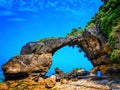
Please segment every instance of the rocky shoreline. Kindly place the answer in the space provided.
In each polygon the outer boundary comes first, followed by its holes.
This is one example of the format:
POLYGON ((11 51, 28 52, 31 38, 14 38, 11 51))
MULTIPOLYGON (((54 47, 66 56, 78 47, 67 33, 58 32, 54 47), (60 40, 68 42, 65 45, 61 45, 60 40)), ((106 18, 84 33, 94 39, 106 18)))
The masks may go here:
POLYGON ((114 82, 113 81, 105 80, 107 79, 99 81, 97 79, 97 81, 86 79, 75 80, 71 80, 61 79, 60 82, 56 82, 54 79, 50 78, 45 79, 41 78, 37 81, 34 81, 30 79, 19 80, 15 81, 7 81, 4 83, 0 83, 0 90, 120 90, 120 83, 113 83, 109 84, 110 82, 114 82))
POLYGON ((2 83, 0 83, 0 90, 120 90, 120 11, 119 13, 120 9, 119 3, 120 5, 120 0, 102 0, 104 3, 100 8, 98 13, 95 15, 82 32, 78 30, 77 29, 68 34, 64 37, 56 38, 52 38, 42 39, 38 41, 33 42, 29 42, 25 45, 23 46, 19 55, 13 57, 7 62, 3 65, 2 66, 2 70, 5 77, 6 81, 2 83), (52 57, 56 51, 65 46, 72 46, 72 47, 76 46, 78 47, 80 52, 83 51, 85 52, 85 58, 86 56, 93 66, 93 68, 91 71, 79 70, 74 70, 68 73, 65 73, 58 68, 55 69, 55 74, 52 75, 48 77, 45 76, 52 64, 52 57), (99 77, 95 74, 98 70, 103 74, 102 77, 99 77))
POLYGON ((54 69, 56 70, 56 73, 48 77, 44 77, 44 78, 41 77, 37 78, 37 80, 34 78, 29 78, 31 77, 27 78, 18 80, 8 80, 2 83, 0 83, 0 90, 120 90, 120 80, 118 79, 114 80, 116 79, 111 79, 111 76, 110 78, 104 77, 100 78, 98 77, 94 74, 88 71, 82 70, 80 70, 72 71, 66 74, 64 74, 64 72, 58 69, 54 69), (80 78, 78 80, 78 76, 82 78, 80 78))

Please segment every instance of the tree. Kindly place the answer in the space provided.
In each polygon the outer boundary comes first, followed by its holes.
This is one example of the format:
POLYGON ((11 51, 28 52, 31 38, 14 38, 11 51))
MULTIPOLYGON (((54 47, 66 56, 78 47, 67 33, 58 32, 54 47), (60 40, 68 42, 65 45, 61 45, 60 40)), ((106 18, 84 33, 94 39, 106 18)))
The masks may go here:
POLYGON ((100 0, 105 3, 110 0, 100 0))

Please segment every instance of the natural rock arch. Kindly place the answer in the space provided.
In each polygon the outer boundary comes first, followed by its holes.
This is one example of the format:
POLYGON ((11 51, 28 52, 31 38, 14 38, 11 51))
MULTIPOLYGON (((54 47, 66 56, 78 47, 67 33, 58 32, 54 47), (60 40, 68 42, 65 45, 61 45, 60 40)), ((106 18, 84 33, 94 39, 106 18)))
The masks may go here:
POLYGON ((73 47, 65 46, 56 51, 54 55, 52 57, 52 64, 50 68, 47 73, 47 76, 49 76, 54 73, 55 73, 54 71, 56 67, 57 69, 57 67, 64 71, 66 73, 71 71, 76 68, 83 68, 87 70, 91 70, 93 67, 93 66, 86 56, 85 57, 85 53, 81 50, 78 50, 80 49, 76 46, 73 47))
POLYGON ((103 6, 100 7, 99 11, 94 17, 87 25, 84 32, 82 34, 76 35, 75 34, 77 33, 69 33, 75 36, 71 36, 62 38, 56 38, 50 39, 34 42, 30 42, 28 43, 22 48, 21 53, 19 56, 16 56, 12 58, 5 64, 2 67, 3 72, 6 79, 12 79, 16 78, 17 79, 22 77, 26 77, 41 76, 45 75, 49 68, 52 63, 51 57, 57 50, 67 45, 74 46, 74 45, 78 45, 78 49, 80 47, 86 54, 86 55, 88 58, 92 63, 94 67, 94 70, 98 68, 105 74, 111 74, 116 77, 117 76, 119 76, 120 78, 120 54, 119 56, 120 50, 120 37, 119 39, 120 33, 120 15, 118 11, 119 11, 119 5, 120 1, 118 0, 106 0, 106 1, 103 6), (110 10, 113 10, 113 12, 110 12, 110 10), (112 16, 110 15, 113 14, 112 16), (104 17, 104 21, 103 19, 104 17), (111 49, 110 47, 111 45, 111 49))
POLYGON ((102 42, 100 39, 96 38, 98 37, 96 36, 100 34, 99 28, 95 27, 93 27, 83 32, 82 34, 74 36, 66 37, 62 38, 58 38, 50 39, 34 42, 30 42, 28 43, 24 46, 23 47, 21 51, 21 55, 17 56, 14 57, 10 59, 7 63, 2 66, 2 69, 4 73, 5 78, 8 79, 20 78, 23 77, 44 76, 50 67, 52 63, 52 59, 51 58, 54 53, 61 48, 67 45, 72 46, 76 45, 86 53, 86 55, 93 65, 94 67, 100 65, 105 65, 109 63, 110 62, 108 57, 105 56, 109 56, 109 46, 104 42, 106 41, 102 42))

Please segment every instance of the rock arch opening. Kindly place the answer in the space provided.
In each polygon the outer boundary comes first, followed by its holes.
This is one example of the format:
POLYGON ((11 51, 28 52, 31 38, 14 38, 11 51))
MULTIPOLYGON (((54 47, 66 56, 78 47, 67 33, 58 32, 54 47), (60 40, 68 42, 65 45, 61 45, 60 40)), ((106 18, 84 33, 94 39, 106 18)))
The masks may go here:
POLYGON ((17 71, 17 73, 24 72, 24 73, 28 72, 29 75, 27 76, 32 76, 33 78, 35 74, 37 77, 47 75, 45 74, 53 73, 55 67, 58 67, 65 72, 69 72, 70 71, 74 68, 78 67, 88 69, 84 66, 86 65, 90 67, 90 64, 94 66, 92 67, 96 67, 97 65, 106 64, 108 63, 106 59, 106 55, 109 53, 105 52, 110 48, 107 46, 105 46, 109 48, 105 48, 101 47, 99 40, 95 37, 96 36, 89 33, 91 32, 85 31, 84 33, 79 35, 70 37, 60 38, 49 39, 41 41, 31 42, 28 43, 24 46, 23 47, 21 51, 21 54, 10 59, 7 63, 2 66, 2 69, 6 78, 7 79, 11 79, 11 76, 7 74, 12 73, 13 76, 17 71), (85 59, 84 55, 80 54, 78 51, 80 48, 85 52, 85 56, 88 56, 85 58, 88 58, 87 61, 91 60, 90 61, 88 65, 85 61, 82 65, 81 63, 86 60, 84 60, 79 56, 82 55, 85 59), (75 48, 73 49, 67 46, 76 46, 78 47, 77 50, 75 48), (56 58, 54 59, 57 54, 58 58, 59 62, 58 63, 56 58), (76 53, 78 52, 78 57, 73 55, 77 55, 77 54, 73 54, 71 53, 76 53), (66 49, 66 45, 68 49, 64 50, 65 47, 66 49), (69 52, 65 54, 65 51, 69 52), (62 63, 65 61, 66 61, 66 63, 62 63), (49 69, 51 65, 51 69, 49 70, 49 69), (75 50, 76 51, 71 51, 71 50, 75 50), (59 51, 60 52, 62 53, 60 55, 59 51), (52 72, 51 71, 52 68, 53 69, 52 72), (59 53, 58 56, 57 53, 59 53), (57 63, 57 64, 55 63, 56 61, 57 63), (72 64, 73 66, 73 67, 71 66, 72 64), (64 57, 66 58, 61 58, 64 57), (13 68, 15 69, 10 69, 13 68), (61 51, 62 50, 64 51, 61 51))
POLYGON ((52 64, 46 75, 47 76, 51 75, 51 74, 55 73, 54 70, 56 67, 57 67, 64 71, 65 73, 68 72, 72 71, 74 68, 83 68, 87 70, 91 70, 93 67, 92 63, 91 63, 85 55, 85 53, 83 51, 79 52, 79 48, 75 47, 74 48, 67 46, 65 46, 56 51, 52 57, 52 64))

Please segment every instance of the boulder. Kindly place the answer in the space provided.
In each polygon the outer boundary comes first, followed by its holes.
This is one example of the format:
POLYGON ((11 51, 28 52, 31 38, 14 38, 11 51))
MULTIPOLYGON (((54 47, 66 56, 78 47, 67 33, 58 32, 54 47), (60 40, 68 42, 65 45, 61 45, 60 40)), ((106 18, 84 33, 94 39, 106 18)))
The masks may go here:
POLYGON ((67 84, 69 82, 65 79, 61 79, 60 82, 62 84, 67 84))
POLYGON ((46 88, 51 88, 55 86, 56 82, 55 80, 51 78, 47 78, 46 80, 45 78, 45 82, 46 88))
POLYGON ((38 80, 39 85, 41 86, 45 86, 45 82, 43 78, 40 77, 38 80))
POLYGON ((55 67, 55 74, 54 74, 56 77, 56 81, 59 81, 64 78, 65 75, 64 72, 57 67, 56 69, 55 67))
POLYGON ((7 84, 3 83, 0 83, 0 90, 8 90, 8 88, 7 84))
POLYGON ((23 55, 16 56, 10 59, 7 63, 2 66, 2 69, 4 73, 4 75, 7 80, 14 79, 18 79, 28 77, 34 77, 36 78, 40 76, 44 76, 50 67, 52 62, 51 57, 52 55, 49 53, 40 55, 35 54, 23 55))
POLYGON ((65 77, 66 79, 76 79, 77 78, 77 79, 80 79, 81 77, 83 78, 85 76, 89 75, 90 73, 89 71, 86 71, 86 70, 76 70, 76 71, 73 71, 66 74, 65 74, 65 77), (83 76, 83 77, 82 77, 83 76))
POLYGON ((57 80, 57 76, 55 75, 51 75, 50 78, 54 79, 56 81, 57 80))

